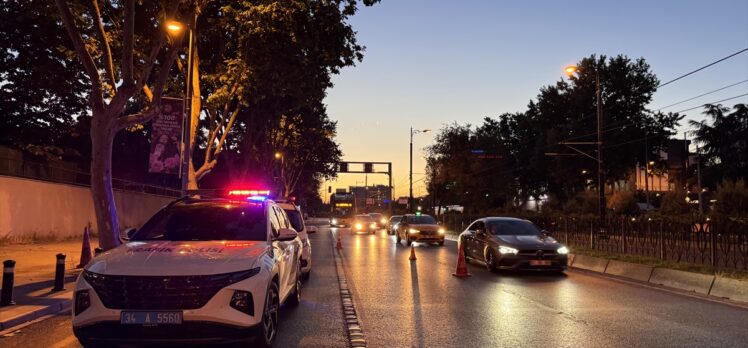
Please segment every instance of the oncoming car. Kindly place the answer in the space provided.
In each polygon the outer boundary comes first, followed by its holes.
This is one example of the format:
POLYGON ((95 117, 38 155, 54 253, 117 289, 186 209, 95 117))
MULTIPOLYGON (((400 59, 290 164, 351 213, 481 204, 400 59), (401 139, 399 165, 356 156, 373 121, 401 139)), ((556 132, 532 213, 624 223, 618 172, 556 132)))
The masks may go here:
POLYGON ((303 215, 298 207, 291 201, 280 201, 276 203, 286 212, 292 228, 298 233, 302 243, 301 270, 304 279, 308 279, 311 271, 312 263, 312 254, 311 245, 308 236, 309 230, 304 221, 303 215))
POLYGON ((399 221, 402 219, 402 215, 393 215, 389 220, 386 227, 388 235, 394 235, 396 232, 399 221))
POLYGON ((370 215, 365 214, 355 215, 351 227, 354 232, 368 232, 374 234, 378 228, 376 223, 370 215))
POLYGON ((568 249, 554 239, 548 236, 530 221, 520 219, 503 217, 489 217, 474 221, 459 237, 458 248, 462 248, 465 255, 466 260, 476 260, 484 262, 488 270, 493 271, 499 269, 547 270, 560 272, 566 269, 568 260, 568 249))
POLYGON ((278 332, 279 306, 284 303, 293 306, 299 305, 301 293, 301 241, 282 208, 264 197, 245 198, 185 198, 175 201, 158 212, 139 229, 126 231, 128 242, 98 256, 89 263, 77 280, 73 296, 72 326, 74 334, 83 346, 109 346, 115 344, 189 343, 205 344, 253 341, 255 346, 271 346, 278 332))
POLYGON ((396 233, 396 242, 399 243, 404 239, 409 247, 414 242, 425 242, 430 243, 435 242, 442 246, 444 245, 445 235, 445 230, 442 226, 438 225, 435 219, 429 215, 411 214, 405 214, 397 224, 396 233))
POLYGON ((377 228, 384 228, 388 221, 381 213, 370 213, 367 215, 371 216, 377 226, 377 228))

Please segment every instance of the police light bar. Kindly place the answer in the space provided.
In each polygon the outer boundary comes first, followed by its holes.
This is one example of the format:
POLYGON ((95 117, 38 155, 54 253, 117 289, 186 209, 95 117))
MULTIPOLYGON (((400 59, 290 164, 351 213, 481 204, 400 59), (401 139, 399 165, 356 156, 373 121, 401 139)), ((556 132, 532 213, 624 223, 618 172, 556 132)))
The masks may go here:
POLYGON ((229 196, 243 196, 247 197, 254 196, 269 196, 270 194, 270 190, 229 190, 228 193, 229 196))

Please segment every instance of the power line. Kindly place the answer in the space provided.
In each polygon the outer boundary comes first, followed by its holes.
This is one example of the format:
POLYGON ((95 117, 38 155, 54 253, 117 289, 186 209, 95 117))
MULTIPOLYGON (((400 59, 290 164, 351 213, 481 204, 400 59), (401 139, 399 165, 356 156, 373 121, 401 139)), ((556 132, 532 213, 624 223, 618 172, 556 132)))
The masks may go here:
POLYGON ((697 96, 686 99, 666 106, 659 108, 658 111, 677 105, 681 104, 685 102, 689 101, 708 95, 725 89, 730 88, 743 83, 748 82, 748 79, 742 81, 725 86, 705 93, 701 94, 697 96))
POLYGON ((735 56, 741 53, 748 51, 748 47, 718 60, 702 67, 680 76, 669 81, 658 85, 658 88, 660 88, 674 82, 693 74, 697 72, 719 63, 730 58, 735 56))
POLYGON ((748 96, 748 92, 740 95, 728 98, 713 102, 704 104, 694 107, 678 111, 675 113, 680 113, 704 107, 707 105, 713 105, 726 101, 739 98, 744 96, 748 96))

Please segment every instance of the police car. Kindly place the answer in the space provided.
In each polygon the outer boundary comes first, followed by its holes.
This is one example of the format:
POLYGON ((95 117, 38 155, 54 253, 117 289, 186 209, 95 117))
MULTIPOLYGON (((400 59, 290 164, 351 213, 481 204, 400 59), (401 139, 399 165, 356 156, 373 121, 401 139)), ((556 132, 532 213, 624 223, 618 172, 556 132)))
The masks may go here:
POLYGON ((304 279, 308 279, 311 273, 312 261, 312 254, 311 245, 308 236, 309 231, 304 221, 303 215, 299 207, 291 200, 279 200, 275 202, 286 212, 289 219, 290 224, 295 231, 297 231, 302 242, 302 249, 301 264, 302 276, 304 279))
POLYGON ((74 334, 84 346, 108 346, 113 343, 176 343, 205 344, 253 341, 256 346, 271 346, 278 332, 279 306, 284 303, 293 306, 299 305, 301 291, 301 265, 302 243, 283 209, 257 191, 237 190, 222 198, 185 198, 175 201, 158 212, 138 230, 128 230, 126 243, 97 257, 86 266, 75 285, 72 322, 74 334))

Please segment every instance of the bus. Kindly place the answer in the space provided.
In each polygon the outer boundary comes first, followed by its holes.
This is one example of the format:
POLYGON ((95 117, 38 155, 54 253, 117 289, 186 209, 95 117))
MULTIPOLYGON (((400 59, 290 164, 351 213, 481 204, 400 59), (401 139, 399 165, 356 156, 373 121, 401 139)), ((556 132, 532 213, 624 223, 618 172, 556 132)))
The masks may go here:
POLYGON ((355 197, 353 193, 343 192, 336 192, 331 195, 330 200, 331 213, 330 220, 330 225, 333 227, 339 227, 350 226, 353 218, 357 213, 355 197))

